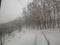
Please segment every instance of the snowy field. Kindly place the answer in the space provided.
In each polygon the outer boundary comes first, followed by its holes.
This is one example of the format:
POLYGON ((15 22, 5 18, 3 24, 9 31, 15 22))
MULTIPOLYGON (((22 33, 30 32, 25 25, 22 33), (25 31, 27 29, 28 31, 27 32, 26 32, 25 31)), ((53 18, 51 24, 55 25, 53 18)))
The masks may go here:
MULTIPOLYGON (((36 31, 38 30, 36 29, 26 28, 22 28, 22 31, 21 32, 17 31, 13 32, 11 36, 4 36, 6 37, 2 39, 4 39, 3 42, 4 40, 3 45, 48 45, 45 38, 42 33, 41 30, 36 31)), ((50 45, 60 45, 60 30, 58 29, 59 30, 56 29, 52 30, 54 29, 50 29, 48 30, 43 30, 43 31, 45 34, 50 43, 50 45)))
MULTIPOLYGON (((44 36, 41 31, 42 30, 40 30, 29 28, 22 27, 22 31, 21 32, 17 31, 17 30, 12 33, 11 36, 8 36, 8 34, 3 37, 2 40, 2 45, 48 45, 44 36)), ((32 2, 32 0, 31 1, 29 0, 24 0, 26 1, 22 0, 2 0, 2 6, 0 10, 0 23, 5 23, 15 19, 20 16, 21 18, 22 16, 22 12, 24 7, 26 7, 29 2, 32 2)), ((43 30, 43 31, 50 43, 50 45, 60 45, 60 29, 46 29, 48 30, 43 30)))
POLYGON ((60 29, 52 29, 48 30, 44 30, 44 32, 46 36, 50 42, 50 45, 60 45, 60 29))

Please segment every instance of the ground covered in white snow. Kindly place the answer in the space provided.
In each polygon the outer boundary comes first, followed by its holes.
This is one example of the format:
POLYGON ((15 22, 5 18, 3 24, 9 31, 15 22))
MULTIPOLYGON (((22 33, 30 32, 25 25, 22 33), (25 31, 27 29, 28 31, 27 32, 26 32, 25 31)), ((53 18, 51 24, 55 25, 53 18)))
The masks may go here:
MULTIPOLYGON (((44 36, 41 31, 42 30, 38 31, 40 30, 37 31, 37 29, 33 29, 29 28, 30 29, 24 28, 23 28, 21 32, 17 31, 14 31, 11 36, 8 37, 7 35, 5 38, 3 38, 4 43, 3 41, 3 45, 48 45, 46 40, 44 36)), ((60 36, 59 33, 60 35, 60 30, 58 29, 59 30, 56 29, 52 30, 54 29, 50 29, 46 30, 43 30, 43 31, 45 34, 50 43, 50 45, 60 45, 60 36)))

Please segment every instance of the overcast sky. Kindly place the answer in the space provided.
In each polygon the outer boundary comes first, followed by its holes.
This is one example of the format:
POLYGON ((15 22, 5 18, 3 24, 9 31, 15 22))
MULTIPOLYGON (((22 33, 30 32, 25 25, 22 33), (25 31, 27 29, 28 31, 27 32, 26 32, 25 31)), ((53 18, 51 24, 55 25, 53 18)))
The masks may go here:
POLYGON ((0 23, 4 23, 15 19, 15 18, 20 16, 21 18, 22 16, 22 12, 24 7, 26 7, 28 3, 32 2, 32 0, 2 0, 2 3, 0 13, 0 23))

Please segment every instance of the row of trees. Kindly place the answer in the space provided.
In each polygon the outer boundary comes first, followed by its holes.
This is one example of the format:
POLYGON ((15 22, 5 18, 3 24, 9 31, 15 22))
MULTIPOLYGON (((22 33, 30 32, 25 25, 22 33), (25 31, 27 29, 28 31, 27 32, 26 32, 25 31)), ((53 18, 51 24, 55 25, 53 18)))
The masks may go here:
POLYGON ((36 27, 45 28, 57 28, 55 27, 59 28, 60 26, 60 1, 58 0, 33 0, 33 2, 31 2, 31 3, 27 5, 27 10, 25 7, 23 11, 25 18, 25 23, 27 26, 31 26, 35 27, 36 25, 36 27))

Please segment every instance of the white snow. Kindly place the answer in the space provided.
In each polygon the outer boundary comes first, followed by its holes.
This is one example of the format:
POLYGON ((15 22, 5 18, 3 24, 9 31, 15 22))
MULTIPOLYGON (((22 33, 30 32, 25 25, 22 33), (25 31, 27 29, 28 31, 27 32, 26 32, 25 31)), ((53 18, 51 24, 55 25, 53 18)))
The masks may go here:
POLYGON ((16 35, 12 38, 13 37, 9 37, 9 38, 5 40, 4 45, 33 45, 34 43, 35 37, 35 33, 31 31, 23 32, 24 31, 20 32, 15 32, 14 35, 16 35))
MULTIPOLYGON (((47 43, 41 31, 36 31, 37 29, 31 29, 31 28, 22 28, 22 31, 20 32, 19 31, 14 31, 11 35, 11 36, 8 36, 8 34, 5 37, 3 37, 2 41, 3 41, 3 45, 47 45, 47 43), (35 40, 36 40, 36 43, 35 43, 35 40), (38 36, 36 37, 36 36, 38 36), (36 39, 37 39, 37 40, 36 39)), ((5 22, 11 21, 11 20, 14 20, 15 18, 19 17, 19 16, 22 17, 23 15, 22 15, 23 8, 26 7, 29 2, 32 2, 32 0, 2 0, 2 5, 0 10, 0 23, 5 23, 5 22)), ((47 30, 43 30, 43 32, 44 32, 47 38, 50 41, 50 45, 60 45, 60 29, 55 29, 53 30, 53 29, 50 29, 51 30, 47 29, 47 30)))
MULTIPOLYGON (((2 45, 48 45, 44 36, 41 31, 41 30, 34 29, 30 28, 22 28, 22 31, 21 32, 17 31, 13 32, 12 35, 13 36, 10 36, 4 40, 4 44, 2 45)), ((50 43, 50 45, 60 45, 60 30, 58 29, 46 29, 48 30, 43 30, 43 31, 45 34, 50 43)))
POLYGON ((44 30, 44 32, 46 36, 50 42, 50 45, 60 45, 60 29, 52 29, 48 30, 44 30))
POLYGON ((11 34, 13 35, 4 40, 4 44, 2 45, 37 45, 35 44, 40 45, 47 45, 47 43, 41 31, 37 31, 36 29, 32 30, 34 29, 25 28, 24 29, 23 27, 21 32, 17 31, 16 31, 11 34), (36 39, 37 36, 37 41, 36 39), (12 36, 13 36, 13 37, 12 38, 12 36))

